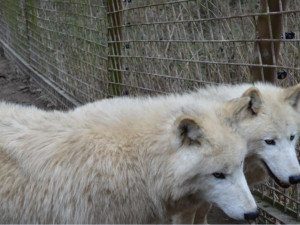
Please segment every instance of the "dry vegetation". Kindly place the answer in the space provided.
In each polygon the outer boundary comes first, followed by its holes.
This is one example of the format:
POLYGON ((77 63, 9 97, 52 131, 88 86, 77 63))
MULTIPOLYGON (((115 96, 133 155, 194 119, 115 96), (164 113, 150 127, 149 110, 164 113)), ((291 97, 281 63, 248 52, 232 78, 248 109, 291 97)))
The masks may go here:
MULTIPOLYGON (((138 3, 128 3, 117 6, 115 10, 124 9, 120 15, 122 23, 120 28, 122 49, 122 79, 123 89, 129 89, 131 93, 138 94, 142 93, 141 86, 147 92, 154 92, 161 91, 165 92, 182 91, 210 83, 237 83, 253 81, 249 64, 253 64, 254 52, 254 40, 258 38, 256 32, 256 27, 258 16, 249 16, 260 12, 260 1, 175 1, 171 1, 138 1, 138 3)), ((298 70, 288 69, 289 76, 284 85, 290 85, 299 79, 299 42, 283 42, 278 61, 278 65, 294 68, 298 70)), ((300 20, 293 14, 283 15, 284 31, 296 30, 300 20)), ((290 10, 296 7, 300 8, 299 2, 289 1, 286 10, 290 10)), ((295 38, 300 38, 298 33, 295 38)), ((282 71, 279 67, 276 71, 282 71)))

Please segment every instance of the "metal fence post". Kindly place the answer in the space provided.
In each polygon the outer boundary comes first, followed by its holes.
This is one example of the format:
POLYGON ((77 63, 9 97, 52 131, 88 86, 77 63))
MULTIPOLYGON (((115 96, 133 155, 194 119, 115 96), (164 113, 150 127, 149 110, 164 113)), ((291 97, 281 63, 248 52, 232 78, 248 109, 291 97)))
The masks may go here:
MULTIPOLYGON (((262 15, 258 16, 257 24, 256 26, 258 38, 256 39, 281 39, 282 34, 283 30, 282 19, 282 14, 277 14, 273 15, 262 15)), ((276 65, 278 60, 280 46, 280 42, 265 41, 255 42, 254 57, 254 64, 259 64, 276 65)), ((253 67, 252 70, 253 81, 265 81, 273 83, 276 83, 276 69, 267 67, 262 69, 261 67, 253 67)), ((287 0, 275 0, 273 1, 261 0, 260 3, 262 13, 268 13, 272 12, 285 11, 286 5, 287 0)))
POLYGON ((122 79, 121 76, 122 65, 121 52, 121 45, 120 41, 122 40, 122 28, 121 30, 122 12, 120 11, 122 8, 122 0, 108 0, 108 11, 107 13, 109 26, 108 29, 108 40, 109 38, 108 47, 108 65, 109 87, 109 95, 116 96, 121 95, 122 89, 120 85, 122 79))

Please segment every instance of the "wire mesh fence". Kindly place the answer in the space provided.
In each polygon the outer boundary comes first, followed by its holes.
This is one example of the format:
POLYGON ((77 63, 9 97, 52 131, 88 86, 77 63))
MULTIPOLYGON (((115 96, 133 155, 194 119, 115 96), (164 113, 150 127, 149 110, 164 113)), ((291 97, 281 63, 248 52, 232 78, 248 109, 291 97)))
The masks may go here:
MULTIPOLYGON (((254 0, 248 1, 240 0, 80 0, 0 0, 0 43, 21 71, 30 75, 49 93, 58 104, 66 108, 103 98, 119 95, 155 94, 186 91, 209 84, 253 82, 255 80, 267 80, 283 86, 295 85, 300 79, 300 0, 254 0)), ((270 182, 254 189, 254 192, 275 207, 299 220, 299 195, 297 185, 285 191, 278 187, 270 182)), ((268 211, 265 207, 262 211, 262 221, 273 223, 284 220, 268 215, 268 211)))
MULTIPOLYGON (((297 57, 299 49, 299 31, 293 40, 280 38, 262 39, 257 36, 257 21, 259 16, 279 15, 283 17, 282 25, 287 32, 291 30, 298 30, 299 19, 295 16, 299 11, 299 2, 290 1, 285 12, 259 12, 260 1, 254 1, 155 1, 151 1, 119 1, 108 15, 119 17, 122 23, 118 24, 109 23, 108 30, 118 30, 119 40, 107 40, 110 45, 119 45, 120 52, 110 52, 108 56, 119 62, 120 68, 109 68, 109 71, 120 72, 118 84, 122 91, 127 90, 136 94, 142 91, 151 92, 161 91, 166 92, 180 91, 200 86, 209 83, 236 83, 252 81, 251 72, 257 64, 263 64, 261 68, 273 68, 277 72, 286 71, 289 75, 285 82, 292 84, 297 81, 299 74, 299 61, 297 57), (255 61, 257 43, 262 43, 274 45, 281 43, 282 47, 278 60, 274 58, 274 63, 265 63, 261 60, 255 61)), ((260 58, 264 58, 264 53, 259 52, 260 58)))
POLYGON ((36 71, 62 91, 73 99, 73 104, 82 103, 107 96, 107 91, 105 87, 107 82, 107 43, 106 20, 106 3, 102 1, 65 1, 61 0, 53 1, 42 0, 36 1, 5 1, 1 0, 1 38, 7 45, 36 71))

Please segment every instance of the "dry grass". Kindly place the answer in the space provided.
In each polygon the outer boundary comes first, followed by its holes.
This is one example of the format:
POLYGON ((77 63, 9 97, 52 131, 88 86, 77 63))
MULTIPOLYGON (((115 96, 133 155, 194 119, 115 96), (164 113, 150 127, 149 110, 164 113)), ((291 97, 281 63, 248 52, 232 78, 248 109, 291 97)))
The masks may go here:
MULTIPOLYGON (((256 24, 257 16, 249 16, 259 12, 259 1, 206 1, 202 0, 192 1, 138 1, 138 3, 123 3, 115 10, 123 10, 121 15, 123 23, 120 29, 123 37, 121 58, 123 66, 122 81, 123 89, 129 90, 133 94, 140 94, 145 91, 140 88, 145 88, 147 93, 160 91, 167 92, 176 92, 194 88, 207 83, 232 83, 251 82, 251 67, 248 65, 253 63, 254 42, 256 38, 256 24)), ((278 65, 297 68, 288 70, 288 79, 281 85, 292 85, 299 79, 299 41, 295 42, 283 42, 278 65)), ((284 15, 285 31, 295 30, 299 20, 294 14, 284 15)), ((300 8, 299 2, 290 1, 287 10, 291 10, 295 7, 300 8)), ((299 32, 296 36, 299 40, 299 32)), ((278 67, 278 71, 283 70, 278 67)))

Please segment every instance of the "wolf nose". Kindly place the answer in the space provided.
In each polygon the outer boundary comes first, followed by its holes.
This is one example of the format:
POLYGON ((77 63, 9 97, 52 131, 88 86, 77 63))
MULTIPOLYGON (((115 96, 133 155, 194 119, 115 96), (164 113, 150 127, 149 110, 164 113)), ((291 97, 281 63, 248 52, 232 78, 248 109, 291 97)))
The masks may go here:
POLYGON ((259 214, 259 210, 257 208, 256 211, 248 213, 245 213, 244 216, 245 220, 253 220, 257 218, 259 214))
POLYGON ((300 175, 296 176, 290 176, 289 178, 289 182, 292 184, 298 184, 296 183, 300 182, 300 175))

